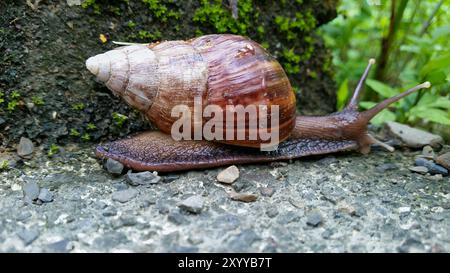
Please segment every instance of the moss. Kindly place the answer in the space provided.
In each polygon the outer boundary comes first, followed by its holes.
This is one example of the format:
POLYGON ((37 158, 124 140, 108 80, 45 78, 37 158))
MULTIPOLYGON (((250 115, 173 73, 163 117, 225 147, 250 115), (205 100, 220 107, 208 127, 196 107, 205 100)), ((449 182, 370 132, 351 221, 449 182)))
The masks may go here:
POLYGON ((59 153, 60 149, 61 148, 57 145, 53 143, 54 144, 51 144, 47 153, 48 156, 50 157, 54 156, 54 155, 59 153))

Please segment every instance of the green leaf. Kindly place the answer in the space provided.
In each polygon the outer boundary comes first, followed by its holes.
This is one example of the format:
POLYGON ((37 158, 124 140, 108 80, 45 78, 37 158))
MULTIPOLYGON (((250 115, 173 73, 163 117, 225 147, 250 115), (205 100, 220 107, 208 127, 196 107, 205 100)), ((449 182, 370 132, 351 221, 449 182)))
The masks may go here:
POLYGON ((433 71, 426 75, 425 80, 430 82, 432 85, 433 86, 439 85, 447 82, 446 77, 447 79, 447 76, 445 72, 441 70, 436 70, 438 71, 433 71))
POLYGON ((347 100, 349 95, 348 88, 348 79, 345 79, 341 84, 337 92, 337 106, 338 110, 342 110, 345 106, 345 104, 347 100))
POLYGON ((423 78, 424 77, 431 72, 436 70, 440 70, 450 68, 450 53, 448 53, 444 55, 434 59, 432 59, 421 69, 420 74, 423 78))
POLYGON ((443 26, 442 26, 435 29, 432 34, 433 39, 440 38, 438 37, 444 36, 448 37, 450 34, 450 24, 448 24, 443 26))
POLYGON ((385 84, 375 80, 371 79, 367 79, 366 82, 368 86, 369 86, 376 92, 380 95, 386 98, 388 98, 396 95, 397 94, 396 90, 390 87, 385 84))
POLYGON ((386 109, 385 109, 375 116, 370 122, 371 123, 377 125, 381 125, 386 122, 389 121, 394 121, 396 120, 396 116, 395 113, 392 112, 386 109))
POLYGON ((431 104, 430 103, 430 107, 439 108, 450 109, 450 99, 441 97, 436 100, 436 101, 431 104))
POLYGON ((377 103, 369 101, 361 101, 359 104, 361 108, 365 109, 366 110, 371 108, 377 104, 377 103))
POLYGON ((429 108, 421 111, 416 111, 411 114, 415 116, 437 123, 443 124, 449 126, 450 126, 450 119, 447 112, 442 110, 433 108, 429 108))

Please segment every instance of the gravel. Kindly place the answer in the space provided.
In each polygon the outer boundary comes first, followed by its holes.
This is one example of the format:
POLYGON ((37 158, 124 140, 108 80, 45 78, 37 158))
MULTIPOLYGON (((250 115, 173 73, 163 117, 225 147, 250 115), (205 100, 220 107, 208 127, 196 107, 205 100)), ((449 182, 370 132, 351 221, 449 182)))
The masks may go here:
POLYGON ((162 180, 161 179, 156 172, 153 173, 148 171, 144 172, 133 173, 130 169, 126 176, 127 180, 128 183, 133 186, 146 185, 155 184, 162 180))
POLYGON ((115 160, 111 159, 107 159, 105 166, 107 171, 112 174, 115 175, 119 175, 123 172, 124 168, 123 164, 115 160))
POLYGON ((197 214, 201 212, 203 208, 204 204, 204 199, 203 197, 198 195, 194 195, 194 196, 189 197, 179 203, 178 206, 182 209, 189 212, 197 214))
MULTIPOLYGON (((92 147, 78 147, 75 153, 68 153, 64 160, 39 154, 37 148, 32 159, 19 168, 0 172, 0 252, 174 252, 178 251, 221 252, 239 251, 248 252, 450 252, 450 179, 446 175, 435 181, 436 175, 414 173, 408 170, 422 151, 397 150, 393 153, 374 151, 365 156, 353 153, 297 160, 284 164, 238 165, 240 177, 233 185, 242 182, 237 191, 230 186, 216 182, 218 169, 171 173, 164 173, 160 182, 148 186, 129 186, 126 175, 114 176, 104 170, 100 162, 91 157, 92 147), (46 189, 54 195, 53 201, 42 205, 23 202, 22 193, 38 200, 39 194, 46 189), (254 202, 244 202, 232 199, 230 189, 237 195, 253 195, 254 202), (395 164, 398 168, 381 173, 376 168, 385 164, 395 164), (166 176, 177 176, 169 183, 163 183, 166 176)), ((448 152, 450 147, 446 145, 440 153, 448 152)))
POLYGON ((117 201, 121 203, 125 203, 131 200, 137 196, 138 195, 138 191, 134 189, 127 189, 125 190, 121 190, 117 191, 112 194, 112 200, 117 201))

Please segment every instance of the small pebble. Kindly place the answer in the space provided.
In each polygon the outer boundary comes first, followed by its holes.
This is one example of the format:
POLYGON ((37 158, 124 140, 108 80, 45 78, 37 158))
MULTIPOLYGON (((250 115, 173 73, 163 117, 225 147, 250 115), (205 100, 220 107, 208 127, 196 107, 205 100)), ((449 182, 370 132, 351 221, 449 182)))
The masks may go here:
POLYGON ((433 148, 431 146, 427 145, 428 146, 424 146, 422 151, 422 155, 426 158, 430 159, 434 159, 435 156, 433 148))
POLYGON ((124 168, 123 164, 115 160, 108 158, 106 162, 105 166, 108 172, 114 175, 120 175, 122 172, 124 168))
POLYGON ((217 177, 217 180, 220 182, 228 184, 231 184, 236 181, 239 177, 239 169, 235 166, 233 165, 220 172, 217 177))
POLYGON ((422 174, 424 174, 428 173, 428 171, 427 167, 421 166, 412 166, 414 167, 409 167, 409 169, 410 171, 422 174))
POLYGON ((415 165, 418 166, 422 166, 426 167, 429 171, 430 174, 440 174, 444 176, 447 176, 448 174, 448 170, 441 166, 429 160, 419 158, 415 160, 415 165))
POLYGON ((117 215, 117 209, 114 207, 109 206, 107 207, 106 207, 102 213, 103 216, 108 217, 114 216, 117 215))
POLYGON ((260 190, 261 195, 267 197, 272 197, 273 193, 274 195, 275 189, 271 187, 261 187, 260 190))
POLYGON ((436 158, 436 162, 444 167, 448 170, 450 170, 450 152, 448 152, 446 153, 441 155, 436 158))
POLYGON ((319 212, 315 211, 311 211, 313 212, 308 213, 306 217, 307 217, 307 225, 314 227, 316 227, 320 225, 323 221, 323 217, 322 216, 319 212))
POLYGON ((134 198, 138 195, 138 191, 134 189, 127 189, 125 190, 117 191, 112 194, 112 200, 117 201, 121 203, 125 203, 133 199, 134 198))
POLYGON ((202 211, 204 203, 204 199, 203 197, 198 195, 194 195, 194 196, 189 197, 178 204, 178 208, 179 207, 184 210, 195 214, 199 214, 202 211))
POLYGON ((40 200, 45 203, 48 202, 52 202, 53 200, 53 195, 48 189, 44 188, 43 187, 40 191, 38 198, 40 200))
POLYGON ((246 202, 253 202, 257 200, 258 198, 258 196, 254 194, 246 193, 238 193, 233 190, 233 191, 229 193, 230 196, 232 200, 246 202))
POLYGON ((40 191, 38 184, 35 182, 27 182, 22 188, 24 195, 25 199, 30 200, 28 201, 33 201, 37 199, 39 199, 38 198, 40 191))
POLYGON ((37 229, 29 229, 27 230, 26 229, 19 231, 17 234, 22 241, 23 241, 25 245, 29 245, 39 237, 40 233, 37 229))
POLYGON ((128 184, 132 185, 133 186, 144 185, 155 184, 162 180, 160 176, 158 176, 157 172, 153 172, 153 173, 148 171, 142 172, 134 173, 130 170, 127 174, 126 176, 128 184))
POLYGON ((27 158, 32 154, 34 150, 34 146, 31 140, 27 138, 23 137, 21 137, 19 144, 17 148, 17 153, 20 157, 24 157, 27 158))
POLYGON ((166 175, 168 176, 164 176, 163 179, 163 183, 170 183, 180 178, 180 176, 176 175, 166 175))

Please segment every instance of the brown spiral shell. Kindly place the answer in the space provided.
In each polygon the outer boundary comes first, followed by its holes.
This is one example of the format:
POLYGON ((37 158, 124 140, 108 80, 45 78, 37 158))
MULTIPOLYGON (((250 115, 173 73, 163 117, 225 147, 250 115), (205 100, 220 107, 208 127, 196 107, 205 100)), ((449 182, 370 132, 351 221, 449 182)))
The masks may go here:
MULTIPOLYGON (((203 108, 211 104, 220 106, 223 110, 224 118, 226 105, 241 105, 245 107, 249 105, 279 105, 279 128, 269 128, 279 130, 279 140, 282 141, 290 135, 294 127, 296 106, 295 96, 288 79, 280 64, 257 43, 245 37, 234 35, 206 35, 186 41, 168 41, 147 45, 136 45, 121 47, 93 57, 87 60, 86 65, 88 69, 116 95, 121 97, 131 106, 139 110, 164 133, 170 134, 172 124, 179 118, 170 116, 174 106, 182 104, 187 106, 193 111, 195 97, 201 97, 203 102, 203 108)), ((263 142, 258 136, 258 140, 248 140, 249 130, 248 121, 252 119, 258 119, 262 117, 246 115, 246 140, 220 141, 228 144, 251 147, 258 147, 263 142)), ((227 129, 224 123, 223 128, 215 128, 226 134, 227 129)), ((208 118, 203 118, 202 122, 204 125, 208 118)))

